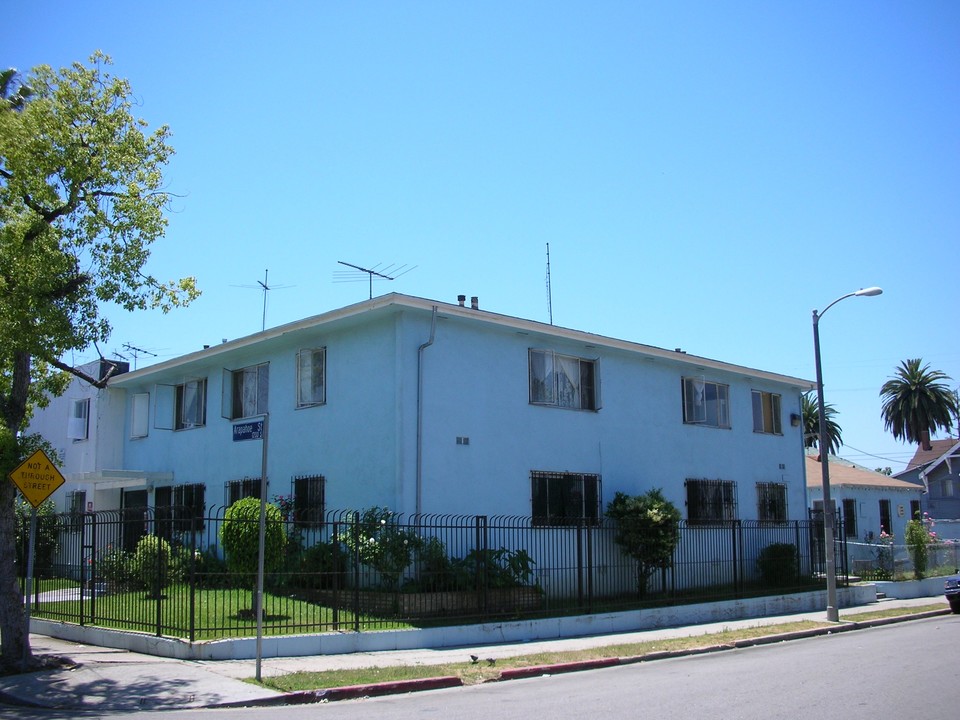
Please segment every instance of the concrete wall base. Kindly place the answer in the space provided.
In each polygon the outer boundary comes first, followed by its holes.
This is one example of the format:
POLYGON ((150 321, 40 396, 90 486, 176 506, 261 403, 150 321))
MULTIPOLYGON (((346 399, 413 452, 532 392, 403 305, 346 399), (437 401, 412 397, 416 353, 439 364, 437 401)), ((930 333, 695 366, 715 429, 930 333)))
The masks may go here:
MULTIPOLYGON (((460 647, 618 633, 826 610, 826 590, 785 595, 622 612, 407 630, 321 633, 309 635, 265 636, 262 640, 262 657, 287 657, 428 648, 460 647)), ((31 632, 90 645, 127 650, 156 656, 188 660, 232 660, 256 658, 256 638, 247 638, 194 642, 139 633, 76 625, 32 618, 31 632)), ((866 584, 837 589, 839 607, 859 606, 877 601, 876 585, 866 584)))

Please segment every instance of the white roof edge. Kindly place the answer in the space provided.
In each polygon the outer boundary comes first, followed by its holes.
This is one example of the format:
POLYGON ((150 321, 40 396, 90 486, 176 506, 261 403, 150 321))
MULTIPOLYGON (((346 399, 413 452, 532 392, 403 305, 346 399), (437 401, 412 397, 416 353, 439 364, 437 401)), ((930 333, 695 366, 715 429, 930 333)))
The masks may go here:
POLYGON ((166 371, 199 359, 212 357, 290 333, 344 319, 387 307, 394 306, 430 311, 435 307, 444 315, 482 321, 522 331, 554 336, 559 338, 636 353, 673 362, 738 374, 797 387, 803 391, 815 389, 815 383, 808 380, 733 364, 689 354, 539 322, 453 304, 395 293, 391 293, 365 301, 282 325, 251 335, 207 348, 111 378, 110 385, 121 386, 133 383, 155 373, 166 371))
POLYGON ((960 441, 957 441, 953 446, 938 458, 920 469, 920 475, 924 477, 942 463, 946 462, 951 458, 957 456, 956 454, 960 449, 960 441))

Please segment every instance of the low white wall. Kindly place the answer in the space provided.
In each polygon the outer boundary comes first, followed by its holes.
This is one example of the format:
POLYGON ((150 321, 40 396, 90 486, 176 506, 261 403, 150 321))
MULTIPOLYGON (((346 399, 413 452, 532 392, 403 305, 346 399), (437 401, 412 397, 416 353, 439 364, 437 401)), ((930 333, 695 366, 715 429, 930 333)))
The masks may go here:
MULTIPOLYGON (((456 647, 585 636, 702 624, 712 622, 818 611, 826 608, 826 591, 623 612, 396 631, 344 632, 303 635, 266 636, 262 640, 262 657, 287 657, 410 649, 456 647)), ((246 638, 189 643, 188 641, 31 618, 31 632, 81 643, 185 660, 229 660, 256 658, 256 638, 246 638)), ((838 589, 838 604, 842 607, 862 605, 877 601, 875 585, 859 585, 838 589)))
POLYGON ((922 580, 902 581, 875 581, 877 593, 883 593, 887 598, 902 599, 909 599, 942 595, 944 590, 945 577, 929 577, 922 580))

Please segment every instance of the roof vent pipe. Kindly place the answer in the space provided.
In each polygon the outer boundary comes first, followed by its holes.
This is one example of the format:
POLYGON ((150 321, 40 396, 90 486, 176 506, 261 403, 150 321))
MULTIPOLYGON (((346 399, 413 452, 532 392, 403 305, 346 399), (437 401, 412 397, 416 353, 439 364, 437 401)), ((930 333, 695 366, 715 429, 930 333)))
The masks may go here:
POLYGON ((471 299, 471 307, 474 311, 475 310, 479 309, 478 298, 477 296, 472 296, 471 299))
POLYGON ((460 307, 464 307, 465 305, 466 296, 462 294, 461 294, 457 296, 458 302, 460 307))

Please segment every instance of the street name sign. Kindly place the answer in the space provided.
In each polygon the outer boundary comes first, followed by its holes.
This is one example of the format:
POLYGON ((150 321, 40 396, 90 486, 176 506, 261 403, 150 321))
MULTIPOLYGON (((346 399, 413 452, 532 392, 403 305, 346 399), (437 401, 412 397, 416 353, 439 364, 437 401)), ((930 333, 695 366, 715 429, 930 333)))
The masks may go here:
POLYGON ((252 440, 259 440, 263 438, 263 428, 264 424, 262 420, 257 421, 233 425, 233 442, 252 440))
POLYGON ((20 490, 27 502, 36 509, 56 490, 65 483, 65 479, 58 469, 43 450, 38 450, 7 475, 20 490))

